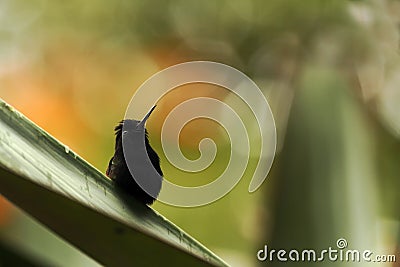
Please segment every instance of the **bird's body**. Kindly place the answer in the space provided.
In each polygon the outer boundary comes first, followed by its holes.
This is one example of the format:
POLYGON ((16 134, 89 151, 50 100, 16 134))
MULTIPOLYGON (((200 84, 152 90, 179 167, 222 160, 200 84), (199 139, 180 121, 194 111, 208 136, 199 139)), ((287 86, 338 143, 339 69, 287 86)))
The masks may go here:
MULTIPOLYGON (((131 129, 135 129, 140 122, 135 120, 122 120, 115 128, 116 139, 115 146, 115 152, 109 163, 106 173, 108 177, 112 179, 119 188, 128 193, 144 204, 152 204, 157 196, 161 188, 161 181, 156 181, 157 185, 151 194, 146 193, 133 177, 128 167, 124 154, 122 137, 124 128, 124 134, 129 132, 125 130, 125 128, 131 129)), ((159 176, 161 180, 163 175, 160 165, 160 161, 157 154, 150 145, 146 131, 143 125, 145 147, 149 160, 159 176)), ((129 149, 135 153, 146 153, 137 148, 133 147, 129 149)), ((136 138, 135 136, 131 137, 128 133, 124 138, 136 138)), ((140 179, 147 179, 147 177, 140 177, 140 179)), ((147 155, 138 155, 141 157, 147 155)))

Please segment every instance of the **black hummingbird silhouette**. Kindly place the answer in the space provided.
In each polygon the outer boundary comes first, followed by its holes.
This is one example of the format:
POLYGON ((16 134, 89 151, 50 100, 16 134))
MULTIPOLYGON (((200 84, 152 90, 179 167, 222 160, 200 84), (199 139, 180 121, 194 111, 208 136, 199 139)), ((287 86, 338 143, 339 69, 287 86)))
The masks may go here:
POLYGON ((131 195, 144 204, 151 205, 157 197, 161 189, 162 179, 163 174, 160 165, 160 160, 157 154, 150 145, 147 131, 144 126, 147 120, 155 107, 155 105, 146 115, 142 121, 127 119, 121 121, 115 128, 116 141, 115 142, 115 152, 109 163, 108 167, 106 171, 106 175, 115 182, 116 186, 131 195), (126 157, 130 160, 135 161, 131 164, 127 164, 126 157), (132 172, 135 177, 132 176, 132 172))

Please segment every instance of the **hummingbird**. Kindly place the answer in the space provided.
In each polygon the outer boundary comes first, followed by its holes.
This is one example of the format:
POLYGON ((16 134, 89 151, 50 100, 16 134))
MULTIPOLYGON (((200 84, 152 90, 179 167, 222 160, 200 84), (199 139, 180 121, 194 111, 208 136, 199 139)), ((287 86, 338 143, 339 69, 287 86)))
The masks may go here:
POLYGON ((154 106, 145 116, 142 121, 127 119, 121 121, 115 128, 115 151, 113 156, 110 160, 105 174, 113 181, 117 187, 131 195, 143 204, 151 205, 157 197, 161 189, 163 174, 160 165, 160 161, 159 157, 155 151, 150 145, 148 137, 148 133, 145 127, 145 123, 156 106, 154 106))

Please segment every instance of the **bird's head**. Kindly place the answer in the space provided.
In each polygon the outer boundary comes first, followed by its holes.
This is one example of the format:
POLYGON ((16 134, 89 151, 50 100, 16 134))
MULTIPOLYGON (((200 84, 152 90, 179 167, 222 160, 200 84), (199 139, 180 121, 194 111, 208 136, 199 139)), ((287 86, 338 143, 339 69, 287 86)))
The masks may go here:
POLYGON ((146 122, 154 110, 156 106, 153 106, 150 110, 141 121, 130 119, 126 119, 120 122, 115 128, 117 142, 119 141, 117 140, 121 140, 122 135, 124 135, 128 133, 128 132, 132 134, 147 134, 145 127, 146 122))

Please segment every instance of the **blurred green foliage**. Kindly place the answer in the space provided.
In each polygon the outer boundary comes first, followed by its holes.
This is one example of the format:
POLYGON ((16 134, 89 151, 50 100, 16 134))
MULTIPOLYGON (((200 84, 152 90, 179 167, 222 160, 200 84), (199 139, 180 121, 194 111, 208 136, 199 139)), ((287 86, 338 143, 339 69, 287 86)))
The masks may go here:
MULTIPOLYGON (((341 0, 205 1, 87 1, 7 0, 0 2, 0 96, 23 111, 26 115, 74 149, 100 169, 105 168, 113 147, 112 127, 123 115, 133 91, 148 77, 164 67, 190 60, 210 60, 229 64, 243 71, 256 81, 269 99, 276 121, 278 136, 278 155, 271 174, 261 190, 251 195, 246 192, 255 162, 251 161, 245 176, 235 190, 216 203, 195 209, 181 209, 156 203, 156 209, 236 266, 256 265, 256 251, 264 244, 272 242, 278 246, 330 246, 340 235, 348 235, 349 242, 355 246, 364 242, 379 248, 391 249, 398 223, 398 168, 400 122, 398 118, 400 93, 396 74, 400 68, 398 50, 400 3, 392 0, 348 1, 341 0), (375 223, 379 229, 369 229, 375 223)), ((169 170, 168 162, 163 159, 163 168, 169 170)), ((156 133, 150 136, 157 145, 156 133)), ((224 166, 214 165, 216 170, 224 166)))

